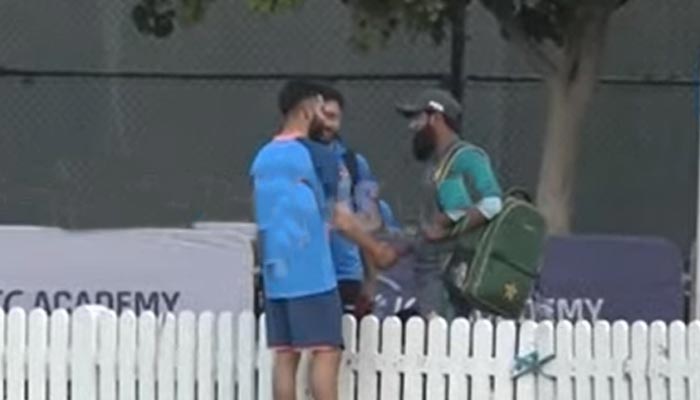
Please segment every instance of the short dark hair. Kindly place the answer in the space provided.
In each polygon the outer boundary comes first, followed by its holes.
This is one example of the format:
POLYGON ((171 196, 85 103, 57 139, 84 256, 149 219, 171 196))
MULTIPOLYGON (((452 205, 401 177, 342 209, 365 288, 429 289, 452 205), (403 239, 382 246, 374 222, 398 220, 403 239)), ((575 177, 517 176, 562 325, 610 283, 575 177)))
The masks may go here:
POLYGON ((323 84, 322 86, 323 88, 322 95, 325 101, 336 101, 342 110, 344 107, 344 98, 341 92, 332 86, 323 84))
POLYGON ((302 102, 316 96, 323 95, 324 87, 313 82, 302 80, 291 80, 286 83, 278 94, 278 106, 280 111, 285 115, 296 108, 302 102))

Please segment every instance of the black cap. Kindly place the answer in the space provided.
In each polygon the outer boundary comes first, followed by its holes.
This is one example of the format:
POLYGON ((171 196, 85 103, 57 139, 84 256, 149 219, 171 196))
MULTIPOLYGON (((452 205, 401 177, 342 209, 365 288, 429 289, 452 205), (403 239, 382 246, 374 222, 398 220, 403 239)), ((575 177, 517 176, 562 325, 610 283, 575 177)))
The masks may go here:
POLYGON ((401 104, 397 105, 397 110, 405 116, 410 117, 424 111, 428 111, 439 112, 443 114, 453 121, 458 121, 462 112, 461 104, 447 91, 438 89, 427 89, 420 94, 414 102, 407 104, 401 104))

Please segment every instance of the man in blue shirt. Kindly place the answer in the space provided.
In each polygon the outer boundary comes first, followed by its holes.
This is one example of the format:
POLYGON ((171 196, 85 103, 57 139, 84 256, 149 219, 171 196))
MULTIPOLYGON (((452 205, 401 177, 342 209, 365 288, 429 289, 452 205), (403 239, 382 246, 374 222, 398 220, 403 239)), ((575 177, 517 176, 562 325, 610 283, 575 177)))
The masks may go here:
MULTIPOLYGON (((377 184, 365 157, 349 149, 343 141, 339 133, 341 125, 345 99, 337 89, 327 86, 323 94, 325 103, 323 107, 323 129, 318 132, 311 132, 314 139, 326 145, 335 155, 339 164, 339 182, 337 192, 338 200, 354 213, 358 220, 362 222, 363 229, 368 232, 376 230, 381 224, 381 218, 377 205, 377 184)), ((374 273, 369 265, 364 265, 359 247, 337 230, 332 230, 330 238, 332 259, 335 266, 344 312, 352 314, 359 319, 371 312, 371 295, 363 289, 363 280, 370 280, 374 273)))
POLYGON ((380 265, 390 265, 396 258, 395 252, 387 245, 380 244, 363 232, 351 212, 336 202, 338 167, 335 156, 323 146, 308 139, 308 132, 319 130, 322 125, 322 86, 308 82, 292 81, 285 85, 279 95, 279 107, 284 116, 284 123, 280 132, 257 153, 250 171, 253 184, 255 215, 258 231, 264 287, 267 339, 269 347, 275 351, 273 379, 273 393, 276 400, 295 399, 296 374, 301 350, 312 350, 311 373, 311 387, 316 400, 335 400, 337 396, 337 378, 342 346, 342 333, 341 329, 342 307, 337 288, 337 278, 331 255, 329 236, 330 223, 363 248, 380 265))

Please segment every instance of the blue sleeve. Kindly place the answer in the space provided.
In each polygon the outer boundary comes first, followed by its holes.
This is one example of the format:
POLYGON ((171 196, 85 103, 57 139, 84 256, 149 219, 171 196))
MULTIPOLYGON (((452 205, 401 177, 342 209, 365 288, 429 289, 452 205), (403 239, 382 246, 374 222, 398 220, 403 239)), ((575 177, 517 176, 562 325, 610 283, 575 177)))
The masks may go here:
POLYGON ((317 173, 323 186, 324 193, 327 201, 329 201, 337 199, 338 192, 340 164, 337 158, 333 153, 323 146, 320 146, 322 150, 320 160, 318 165, 316 165, 317 173))
POLYGON ((373 206, 377 201, 379 188, 375 177, 372 173, 366 158, 359 154, 356 154, 358 177, 358 182, 355 187, 354 194, 354 203, 357 211, 362 211, 366 212, 374 209, 373 206))
POLYGON ((367 160, 364 156, 360 154, 356 154, 357 163, 359 179, 361 181, 366 180, 373 181, 377 181, 371 170, 369 164, 367 160))
POLYGON ((399 229, 401 228, 399 223, 396 219, 391 208, 388 203, 383 200, 379 200, 379 207, 383 222, 388 228, 393 229, 399 229))

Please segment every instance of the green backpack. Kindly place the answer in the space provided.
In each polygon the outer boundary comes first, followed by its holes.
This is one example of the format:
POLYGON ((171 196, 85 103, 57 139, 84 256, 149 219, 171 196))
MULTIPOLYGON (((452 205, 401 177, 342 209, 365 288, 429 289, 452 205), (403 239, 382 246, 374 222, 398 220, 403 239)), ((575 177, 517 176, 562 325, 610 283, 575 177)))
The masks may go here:
MULTIPOLYGON (((464 226, 468 221, 459 221, 450 234, 456 241, 454 252, 443 273, 446 286, 451 293, 467 301, 477 309, 509 318, 516 318, 520 316, 533 291, 540 272, 542 255, 546 236, 546 225, 543 217, 534 206, 520 190, 511 190, 506 194, 503 208, 499 214, 484 227, 464 233, 464 226)), ((436 174, 436 179, 444 179, 457 151, 451 153, 436 174)))

